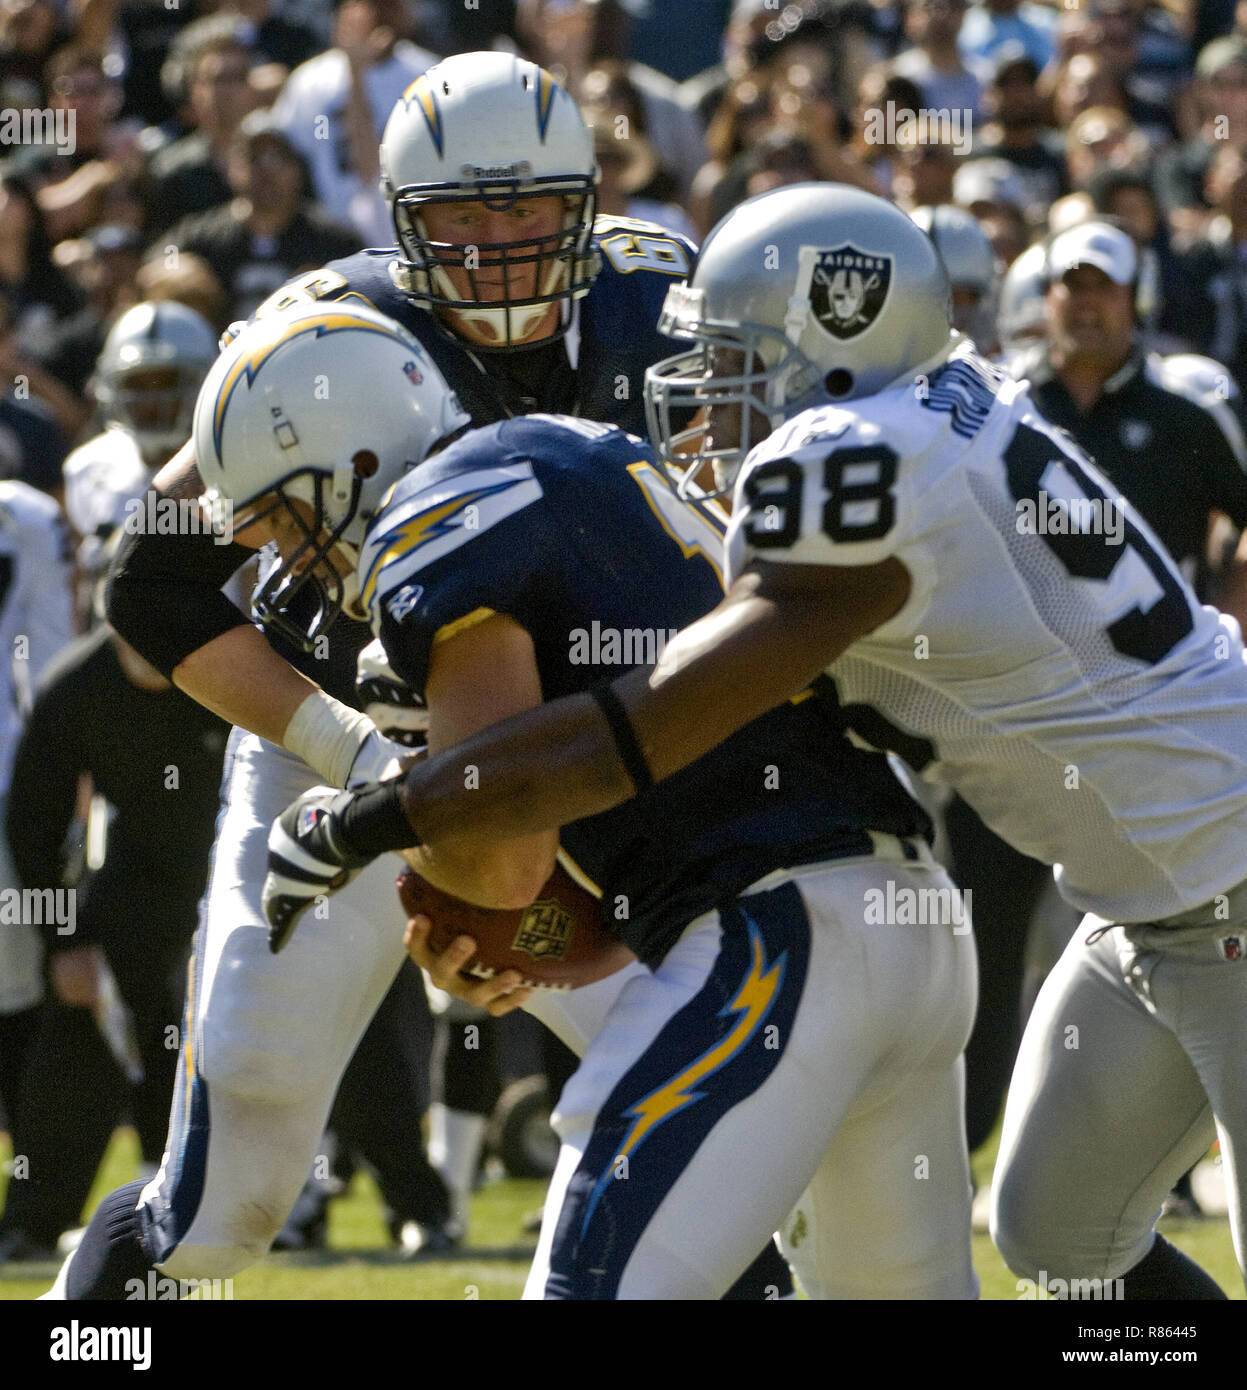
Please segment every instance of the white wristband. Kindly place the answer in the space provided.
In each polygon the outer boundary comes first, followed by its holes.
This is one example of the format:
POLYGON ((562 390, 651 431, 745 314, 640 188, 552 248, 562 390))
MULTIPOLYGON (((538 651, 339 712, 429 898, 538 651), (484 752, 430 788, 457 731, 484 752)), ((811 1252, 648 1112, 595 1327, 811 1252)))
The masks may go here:
POLYGON ((362 744, 375 729, 372 720, 321 690, 316 690, 304 700, 290 720, 283 739, 285 747, 305 762, 332 786, 344 788, 349 771, 362 744))

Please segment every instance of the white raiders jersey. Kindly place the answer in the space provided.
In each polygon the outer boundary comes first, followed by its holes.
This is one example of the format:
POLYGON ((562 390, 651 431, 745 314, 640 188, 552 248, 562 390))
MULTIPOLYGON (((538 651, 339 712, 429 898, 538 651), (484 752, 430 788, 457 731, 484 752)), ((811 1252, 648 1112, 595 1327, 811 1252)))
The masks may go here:
POLYGON ((911 594, 901 611, 827 668, 851 723, 872 744, 899 752, 927 779, 959 792, 994 830, 1019 850, 1055 866, 1063 894, 1078 907, 1115 920, 1146 921, 1190 910, 1247 877, 1247 668, 1238 624, 1198 601, 1146 524, 1066 434, 1039 416, 1023 382, 1011 380, 964 345, 930 375, 842 407, 818 407, 793 418, 750 453, 740 474, 727 546, 731 579, 752 561, 840 566, 872 565, 895 555, 912 575, 911 594))
POLYGON ((100 545, 107 534, 125 522, 127 515, 126 503, 146 492, 154 473, 145 463, 134 436, 121 427, 110 427, 72 451, 63 464, 66 515, 74 531, 86 541, 100 545))
POLYGON ((59 506, 52 498, 18 481, 0 481, 0 650, 5 658, 0 663, 0 795, 7 792, 16 744, 29 701, 45 666, 73 637, 68 543, 59 506))

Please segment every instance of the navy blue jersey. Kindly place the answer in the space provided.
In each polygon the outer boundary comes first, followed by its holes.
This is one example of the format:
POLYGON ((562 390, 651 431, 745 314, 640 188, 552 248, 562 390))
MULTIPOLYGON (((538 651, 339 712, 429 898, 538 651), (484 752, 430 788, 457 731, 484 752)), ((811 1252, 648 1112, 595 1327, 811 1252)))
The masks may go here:
MULTIPOLYGON (((512 352, 475 354, 431 313, 415 305, 396 283, 397 248, 365 250, 298 277, 256 309, 256 317, 314 301, 363 301, 404 325, 423 344, 474 423, 480 425, 540 410, 565 412, 645 433, 643 382, 646 368, 679 348, 656 327, 667 288, 690 275, 696 251, 686 239, 649 223, 624 218, 598 217, 593 240, 603 265, 587 295, 577 302, 577 366, 573 370, 564 341, 512 352)), ((367 637, 366 628, 342 616, 332 631, 327 655, 310 656, 270 637, 278 652, 341 700, 354 703, 354 662, 367 637)))
POLYGON ((558 411, 617 425, 642 435, 645 431, 643 387, 645 368, 678 350, 679 346, 656 330, 667 288, 691 275, 696 253, 690 241, 653 224, 625 218, 598 217, 592 242, 601 259, 601 270, 579 304, 576 322, 577 362, 573 371, 564 341, 509 352, 476 354, 435 316, 415 304, 396 282, 398 249, 367 249, 297 278, 260 307, 259 314, 309 300, 359 300, 405 325, 421 342, 457 394, 464 409, 478 425, 533 411, 558 411))
MULTIPOLYGON (((368 533, 360 559, 361 592, 394 671, 422 699, 435 643, 493 614, 507 614, 532 637, 544 699, 581 691, 636 665, 652 664, 675 633, 709 611, 722 597, 723 520, 718 512, 679 500, 645 442, 616 428, 536 414, 476 429, 399 480, 368 533)), ((927 818, 896 782, 884 756, 857 750, 844 736, 835 704, 812 690, 756 721, 702 759, 638 799, 563 829, 562 846, 602 890, 604 916, 645 961, 659 959, 686 923, 775 869, 869 849, 868 829, 905 836, 928 832, 927 818)))

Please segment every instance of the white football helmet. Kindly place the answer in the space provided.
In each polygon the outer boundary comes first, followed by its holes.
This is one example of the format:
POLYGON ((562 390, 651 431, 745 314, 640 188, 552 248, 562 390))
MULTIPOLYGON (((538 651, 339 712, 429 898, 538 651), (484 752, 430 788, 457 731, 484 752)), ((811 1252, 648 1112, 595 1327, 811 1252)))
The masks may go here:
POLYGON ((787 419, 814 405, 866 397, 939 364, 960 339, 951 325, 951 295, 947 271, 931 240, 903 211, 884 199, 838 183, 807 183, 783 187, 746 200, 719 222, 705 241, 691 282, 669 289, 658 328, 667 336, 691 340, 695 347, 648 368, 645 385, 647 418, 651 438, 669 468, 680 472, 680 487, 711 462, 720 492, 728 490, 748 450, 787 419), (678 429, 677 416, 705 408, 717 413, 704 424, 678 429), (735 418, 724 407, 739 407, 739 422, 726 426, 729 438, 716 442, 713 432, 735 418))
POLYGON ((919 207, 912 212, 913 219, 931 238, 945 263, 953 291, 953 321, 956 328, 970 338, 982 352, 990 352, 996 340, 996 315, 1000 273, 991 242, 972 213, 951 205, 919 207), (962 291, 976 298, 959 303, 957 291, 962 291))
POLYGON ((121 316, 109 332, 97 360, 92 385, 106 425, 119 427, 133 436, 144 459, 152 466, 165 462, 188 439, 196 396, 217 354, 217 337, 211 326, 195 311, 176 301, 153 301, 136 305, 121 316))
POLYGON ((592 136, 571 96, 543 69, 519 57, 490 51, 456 55, 436 64, 409 86, 388 120, 380 148, 381 184, 391 208, 401 258, 396 266, 396 282, 422 307, 444 311, 452 328, 470 327, 473 349, 507 350, 560 336, 569 321, 571 301, 587 292, 601 264, 591 245, 597 176, 592 136), (493 211, 509 209, 518 200, 563 194, 565 208, 562 229, 549 237, 478 245, 475 265, 460 245, 430 240, 420 213, 427 203, 480 201, 493 211), (510 291, 517 268, 540 264, 536 294, 514 298, 510 291), (564 303, 557 330, 538 339, 529 338, 554 302, 564 303), (502 297, 478 294, 478 274, 501 268, 502 297), (473 296, 464 299, 447 274, 448 266, 466 273, 473 296))
POLYGON ((235 530, 280 511, 272 524, 293 527, 298 542, 256 589, 252 606, 259 620, 307 650, 356 594, 354 568, 367 524, 395 481, 408 469, 420 463, 435 446, 471 422, 420 343, 402 326, 371 308, 354 305, 306 306, 251 322, 226 346, 203 386, 194 413, 194 450, 209 504, 218 509, 231 505, 235 530), (341 576, 329 557, 335 546, 350 563, 349 574, 341 576), (300 594, 297 614, 290 608, 300 594))

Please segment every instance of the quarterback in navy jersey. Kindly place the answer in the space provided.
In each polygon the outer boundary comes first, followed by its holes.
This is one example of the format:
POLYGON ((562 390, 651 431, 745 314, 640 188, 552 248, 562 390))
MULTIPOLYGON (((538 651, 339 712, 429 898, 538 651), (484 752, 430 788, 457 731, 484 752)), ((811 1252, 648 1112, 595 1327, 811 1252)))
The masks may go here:
MULTIPOLYGON (((657 655, 674 632, 711 609, 721 599, 724 520, 713 508, 680 502, 647 444, 619 429, 537 414, 472 431, 399 481, 366 537, 360 561, 360 591, 394 672, 423 700, 433 651, 440 635, 503 612, 530 635, 541 688, 546 699, 581 691, 657 655), (476 509, 472 527, 462 523, 468 508, 476 509)), ((870 830, 903 837, 927 835, 927 817, 900 786, 883 755, 857 749, 845 738, 828 738, 840 717, 824 686, 778 708, 663 785, 661 792, 564 828, 559 841, 580 869, 600 887, 607 910, 622 900, 628 908, 614 924, 642 961, 658 963, 686 923, 777 868, 871 852, 870 830)))

